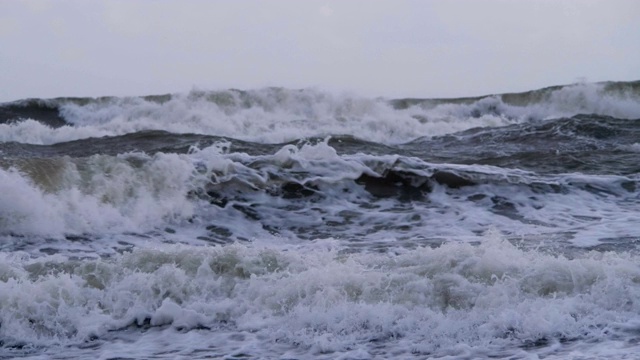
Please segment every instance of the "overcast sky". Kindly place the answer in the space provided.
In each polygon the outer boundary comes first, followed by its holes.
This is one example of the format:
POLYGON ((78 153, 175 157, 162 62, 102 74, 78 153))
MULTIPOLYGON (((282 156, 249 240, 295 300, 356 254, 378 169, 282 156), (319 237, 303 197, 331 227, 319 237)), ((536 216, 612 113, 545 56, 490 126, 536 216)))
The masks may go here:
POLYGON ((391 1, 359 0, 322 1, 308 0, 259 1, 241 0, 200 1, 196 0, 50 1, 20 1, 0 0, 0 102, 30 97, 141 95, 188 91, 192 89, 255 88, 278 86, 293 88, 316 87, 333 91, 348 91, 367 96, 454 97, 527 90, 551 85, 571 83, 583 78, 591 81, 640 79, 640 0, 542 0, 538 1, 494 0, 391 1))

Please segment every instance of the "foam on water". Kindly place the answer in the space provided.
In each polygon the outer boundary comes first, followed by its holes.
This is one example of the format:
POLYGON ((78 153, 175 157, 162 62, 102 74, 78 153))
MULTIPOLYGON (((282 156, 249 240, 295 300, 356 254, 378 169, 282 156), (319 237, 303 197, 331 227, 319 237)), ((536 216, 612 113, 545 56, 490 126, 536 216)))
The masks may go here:
POLYGON ((559 342, 592 344, 612 340, 633 343, 631 334, 638 329, 640 305, 636 300, 640 294, 640 268, 635 255, 611 253, 587 253, 573 259, 533 250, 524 251, 490 232, 478 246, 450 242, 437 248, 420 248, 399 253, 343 254, 338 242, 327 240, 294 246, 255 242, 253 246, 235 245, 214 248, 170 245, 157 245, 101 260, 70 261, 60 256, 32 259, 19 253, 0 254, 0 336, 7 346, 26 345, 22 352, 39 352, 42 346, 49 352, 82 353, 84 347, 116 346, 109 338, 126 335, 128 339, 118 350, 154 354, 160 348, 169 356, 180 349, 202 350, 202 356, 227 355, 242 352, 254 357, 281 355, 287 351, 292 357, 331 356, 353 352, 371 356, 450 355, 472 354, 468 356, 562 351, 553 345, 559 342), (173 338, 159 347, 164 335, 154 334, 151 343, 143 335, 150 328, 173 338))
POLYGON ((29 119, 13 124, 0 124, 0 141, 5 142, 13 141, 23 143, 40 145, 47 144, 53 144, 87 138, 101 137, 106 136, 123 134, 111 129, 107 130, 94 127, 74 127, 68 125, 53 129, 47 125, 34 120, 29 119))
POLYGON ((0 140, 36 144, 49 144, 91 137, 114 136, 145 130, 163 130, 175 133, 194 133, 229 137, 253 142, 280 143, 308 137, 323 137, 329 135, 351 135, 370 141, 387 144, 403 143, 419 137, 441 135, 478 127, 493 127, 534 120, 573 116, 581 113, 596 114, 628 119, 640 118, 640 99, 638 94, 631 92, 606 92, 606 84, 576 84, 545 92, 545 97, 517 94, 510 94, 526 98, 518 101, 509 100, 507 95, 482 97, 470 100, 412 100, 412 106, 397 107, 383 99, 368 99, 346 94, 337 95, 317 90, 289 90, 273 88, 242 92, 234 90, 213 92, 195 91, 158 98, 112 98, 81 101, 63 99, 49 102, 56 102, 62 116, 70 125, 54 129, 32 121, 0 124, 0 140))

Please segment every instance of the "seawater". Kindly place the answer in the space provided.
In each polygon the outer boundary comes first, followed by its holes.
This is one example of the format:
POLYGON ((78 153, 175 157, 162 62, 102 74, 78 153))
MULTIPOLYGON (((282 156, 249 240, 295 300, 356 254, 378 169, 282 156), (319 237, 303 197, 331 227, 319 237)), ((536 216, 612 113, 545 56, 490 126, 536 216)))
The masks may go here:
POLYGON ((638 248, 640 241, 640 94, 638 82, 569 85, 521 93, 458 99, 370 99, 315 90, 264 89, 247 91, 204 91, 148 97, 28 99, 0 105, 0 358, 273 358, 277 359, 468 358, 554 359, 633 358, 638 351, 640 276, 638 248))

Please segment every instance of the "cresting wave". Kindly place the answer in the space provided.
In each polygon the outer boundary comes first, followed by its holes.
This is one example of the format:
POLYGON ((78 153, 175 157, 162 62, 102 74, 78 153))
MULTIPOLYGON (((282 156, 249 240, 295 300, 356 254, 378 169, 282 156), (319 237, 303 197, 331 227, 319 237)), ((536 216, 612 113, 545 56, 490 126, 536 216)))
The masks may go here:
MULTIPOLYGON (((138 152, 115 155, 93 155, 86 157, 6 158, 0 173, 3 190, 0 194, 0 235, 13 237, 2 242, 4 247, 19 241, 21 236, 45 236, 49 239, 84 236, 103 237, 113 234, 133 233, 172 241, 222 244, 274 237, 309 240, 337 237, 357 248, 378 243, 381 249, 441 244, 447 238, 473 239, 490 225, 516 238, 543 233, 555 234, 559 240, 583 247, 605 246, 602 241, 633 236, 630 230, 639 219, 634 207, 640 186, 637 174, 612 175, 546 174, 479 164, 466 165, 430 163, 415 157, 396 155, 339 154, 327 141, 284 145, 272 153, 253 155, 234 151, 229 142, 219 142, 202 149, 193 147, 185 154, 162 153, 148 154, 138 152)), ((106 249, 128 248, 129 242, 111 245, 106 249)), ((71 249, 84 252, 79 242, 71 249)), ((56 248, 49 242, 46 253, 56 248)), ((96 241, 88 241, 95 252, 96 241)))
POLYGON ((513 356, 528 350, 564 343, 611 340, 639 329, 640 272, 635 256, 610 253, 594 253, 572 259, 536 251, 524 251, 490 233, 479 246, 451 243, 435 249, 423 248, 396 254, 350 254, 341 252, 337 242, 314 242, 287 248, 273 244, 248 247, 241 245, 211 248, 170 245, 159 245, 106 259, 69 261, 53 256, 31 260, 18 253, 0 255, 0 337, 5 345, 19 350, 20 343, 36 347, 69 346, 66 351, 82 353, 83 342, 102 343, 109 347, 111 338, 126 331, 130 339, 112 350, 117 352, 130 351, 129 357, 142 350, 136 341, 153 328, 171 329, 175 332, 206 331, 198 348, 223 355, 243 351, 250 356, 271 356, 286 353, 294 357, 360 351, 368 356, 453 355, 475 354, 513 356))
POLYGON ((231 90, 223 91, 192 91, 186 94, 120 98, 108 97, 95 99, 89 98, 29 99, 0 105, 0 140, 36 144, 49 144, 93 137, 114 136, 148 130, 162 130, 174 133, 191 133, 221 136, 261 143, 281 143, 307 137, 322 137, 330 135, 349 135, 383 144, 398 144, 424 136, 442 135, 477 127, 491 127, 551 118, 571 117, 577 114, 594 114, 626 119, 640 118, 640 82, 626 82, 567 85, 523 93, 456 99, 407 99, 393 100, 360 98, 352 95, 336 95, 316 90, 289 90, 276 88, 248 91, 231 90))
POLYGON ((45 159, 20 159, 10 163, 11 167, 7 169, 0 169, 0 178, 3 190, 0 194, 0 233, 23 235, 45 235, 56 238, 65 234, 101 233, 129 231, 147 231, 175 217, 189 217, 193 211, 193 206, 185 196, 193 168, 176 154, 159 154, 151 158, 141 153, 119 157, 96 155, 88 158, 74 159, 69 157, 45 159))

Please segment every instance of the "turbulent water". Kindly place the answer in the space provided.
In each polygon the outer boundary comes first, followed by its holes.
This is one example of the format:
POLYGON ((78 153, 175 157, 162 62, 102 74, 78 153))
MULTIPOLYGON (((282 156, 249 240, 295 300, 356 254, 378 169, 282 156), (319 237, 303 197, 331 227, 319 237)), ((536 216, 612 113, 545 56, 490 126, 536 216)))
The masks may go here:
POLYGON ((313 90, 264 89, 249 91, 194 91, 184 94, 138 97, 30 99, 0 104, 0 358, 155 358, 265 358, 269 359, 476 358, 544 359, 635 358, 640 345, 640 81, 560 86, 522 93, 458 99, 372 99, 313 90))

